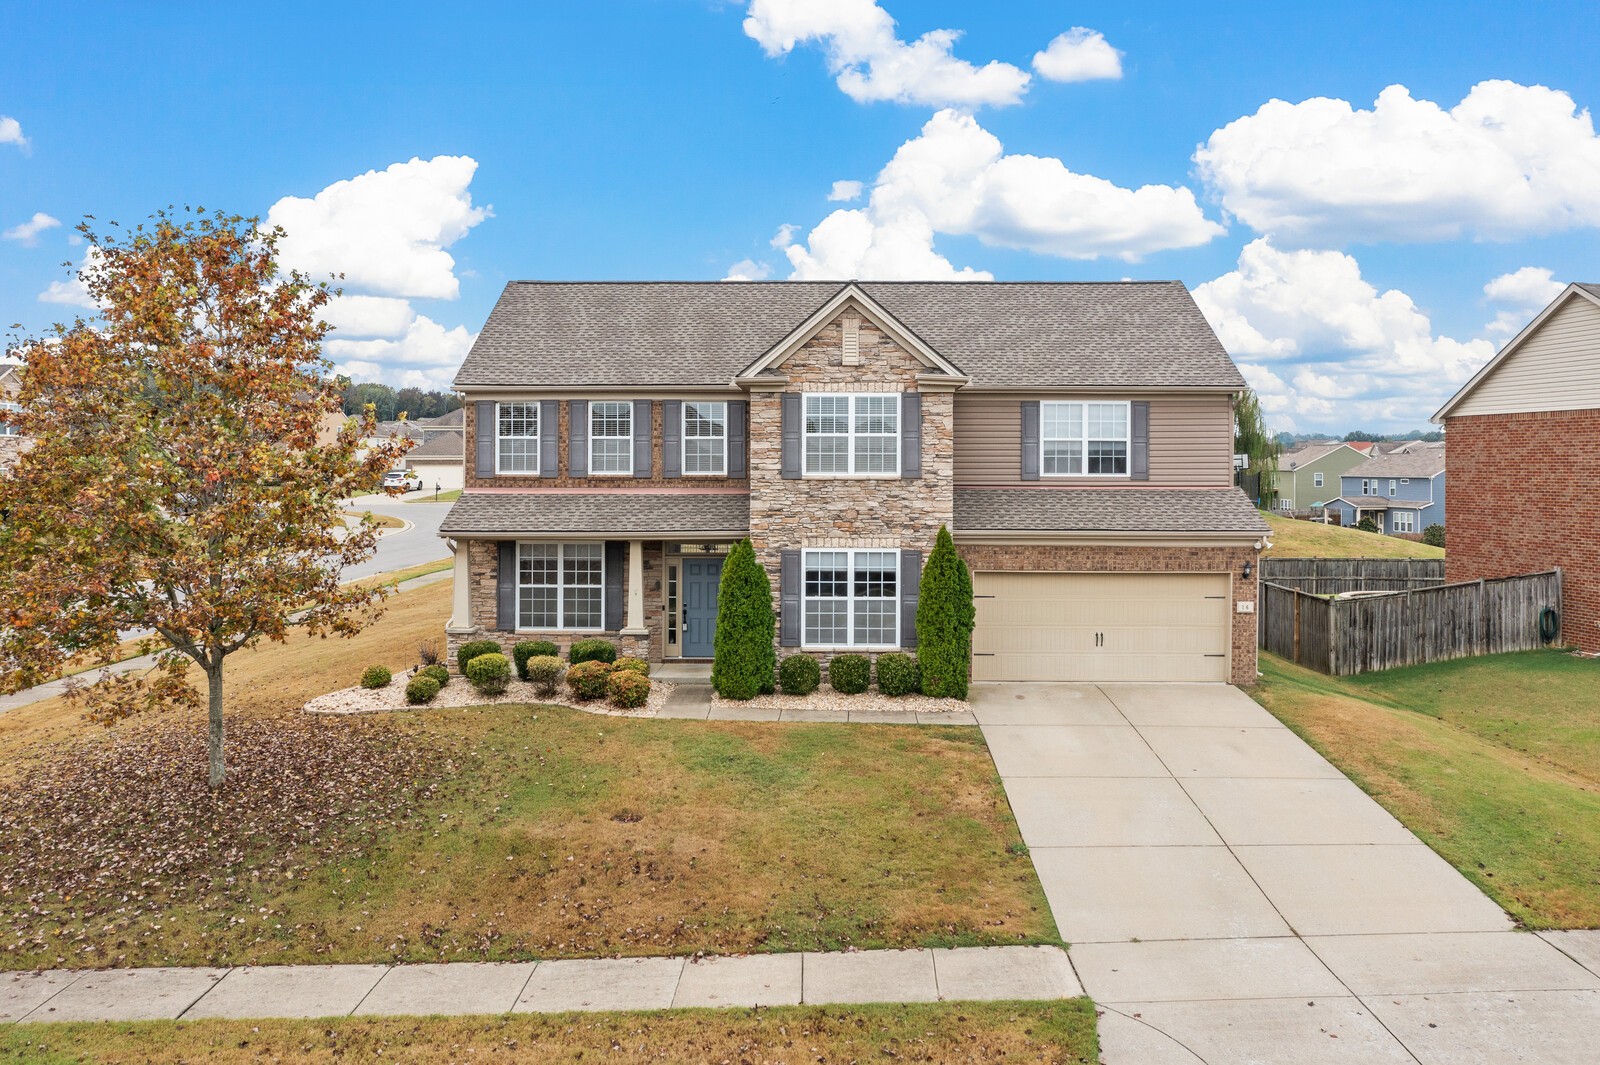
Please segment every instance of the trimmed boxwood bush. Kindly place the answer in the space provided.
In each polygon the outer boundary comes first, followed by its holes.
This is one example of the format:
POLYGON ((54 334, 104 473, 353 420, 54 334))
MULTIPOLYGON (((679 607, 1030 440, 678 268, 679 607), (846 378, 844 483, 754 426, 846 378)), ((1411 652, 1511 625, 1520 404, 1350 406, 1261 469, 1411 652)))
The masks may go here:
POLYGON ((410 680, 405 690, 406 702, 411 705, 424 705, 432 702, 440 690, 439 682, 432 676, 418 673, 410 680))
POLYGON ((815 691, 820 683, 821 671, 816 659, 807 654, 792 654, 782 659, 779 668, 779 687, 784 694, 795 695, 806 695, 815 691))
POLYGON ((765 569, 757 562, 751 541, 747 538, 735 544, 723 566, 719 587, 717 624, 714 637, 713 688, 722 698, 744 700, 773 691, 777 664, 774 646, 775 620, 770 582, 765 569))
POLYGON ((560 658, 552 655, 529 658, 524 664, 524 678, 533 685, 537 694, 544 696, 553 695, 565 667, 560 658))
POLYGON ((416 675, 430 677, 436 681, 441 689, 449 684, 450 674, 447 666, 443 664, 433 664, 421 668, 416 675))
POLYGON ((478 655, 467 663, 466 677, 478 691, 486 695, 499 695, 506 691, 512 678, 512 667, 510 661, 503 654, 495 653, 478 655))
POLYGON ((360 680, 361 687, 368 689, 376 689, 385 687, 390 684, 392 677, 391 671, 383 665, 371 665, 364 670, 360 680))
POLYGON ((632 671, 648 677, 650 673, 650 665, 646 660, 630 656, 617 657, 613 664, 614 669, 632 671))
POLYGON ((602 697, 606 692, 608 679, 612 672, 612 667, 609 663, 597 660, 590 660, 573 665, 566 672, 566 683, 576 698, 586 701, 602 697))
POLYGON ((917 658, 922 693, 933 697, 967 699, 970 679, 971 636, 975 623, 975 610, 970 572, 956 550, 947 527, 941 525, 934 547, 923 568, 916 616, 917 658))
POLYGON ((916 660, 909 654, 896 652, 879 655, 875 664, 879 692, 884 695, 896 697, 917 693, 920 687, 920 676, 916 660))
POLYGON ((651 682, 644 674, 628 669, 614 669, 606 679, 606 692, 608 699, 613 706, 625 709, 636 708, 646 705, 651 689, 651 682))
POLYGON ((1370 515, 1365 515, 1354 526, 1356 530, 1372 533, 1376 533, 1379 531, 1376 519, 1370 515))
POLYGON ((615 646, 609 641, 597 638, 574 641, 569 651, 569 662, 574 665, 591 661, 597 661, 609 664, 616 662, 617 654, 615 646))
POLYGON ((843 694, 859 694, 867 691, 870 682, 871 666, 868 658, 858 654, 847 654, 837 656, 830 661, 828 667, 829 684, 836 691, 843 694))
POLYGON ((1421 540, 1425 544, 1442 548, 1446 547, 1445 538, 1445 527, 1441 524, 1435 523, 1429 525, 1423 530, 1421 540))
POLYGON ((512 655, 519 678, 524 681, 530 680, 527 670, 527 662, 534 657, 559 655, 559 650, 556 645, 548 641, 522 641, 513 646, 512 655))
POLYGON ((502 649, 498 642, 491 640, 475 640, 463 644, 458 648, 457 655, 458 669, 462 675, 466 675, 468 663, 478 656, 493 653, 502 653, 502 649))

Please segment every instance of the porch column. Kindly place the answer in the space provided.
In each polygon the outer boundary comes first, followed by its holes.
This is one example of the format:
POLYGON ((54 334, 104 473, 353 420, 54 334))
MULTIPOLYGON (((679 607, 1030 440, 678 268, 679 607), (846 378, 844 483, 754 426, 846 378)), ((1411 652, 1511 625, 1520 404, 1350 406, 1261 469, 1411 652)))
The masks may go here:
POLYGON ((453 581, 452 614, 447 623, 447 631, 462 632, 472 630, 470 599, 469 543, 448 538, 447 543, 453 555, 453 581))
POLYGON ((626 598, 626 622, 621 634, 628 635, 644 635, 648 633, 644 619, 643 575, 643 541, 631 539, 628 543, 628 568, 626 598))

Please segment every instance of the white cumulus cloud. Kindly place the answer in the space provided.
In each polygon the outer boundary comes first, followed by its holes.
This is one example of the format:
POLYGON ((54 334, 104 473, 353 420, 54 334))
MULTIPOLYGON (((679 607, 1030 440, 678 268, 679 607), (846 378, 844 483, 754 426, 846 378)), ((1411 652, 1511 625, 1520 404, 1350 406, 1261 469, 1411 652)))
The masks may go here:
POLYGON ((16 241, 28 247, 36 245, 39 234, 49 229, 59 227, 62 223, 54 217, 42 212, 36 212, 28 221, 9 228, 0 234, 0 238, 16 241))
POLYGON ((916 137, 902 145, 876 178, 867 207, 836 210, 814 228, 803 243, 791 240, 784 248, 798 278, 988 278, 987 272, 955 268, 932 248, 935 234, 973 236, 984 243, 1073 259, 1116 258, 1132 262, 1151 252, 1203 245, 1224 231, 1221 226, 1205 217, 1189 188, 1153 184, 1130 190, 1097 177, 1076 173, 1057 158, 1005 153, 1001 142, 970 116, 948 108, 933 115, 916 137))
POLYGON ((416 158, 330 185, 311 198, 283 197, 268 210, 267 225, 282 226, 287 233, 279 247, 282 262, 317 277, 342 273, 347 287, 384 296, 454 299, 460 294, 454 259, 446 250, 492 213, 488 207, 474 207, 469 188, 478 163, 466 156, 439 156, 427 161, 416 158))
POLYGON ((1496 277, 1484 285, 1483 291, 1490 303, 1500 306, 1495 319, 1485 329, 1492 334, 1508 338, 1521 331, 1536 314, 1552 301, 1566 288, 1565 284, 1554 279, 1551 269, 1528 266, 1496 277))
POLYGON ((757 281, 766 279, 771 276, 772 269, 770 264, 746 258, 732 265, 723 280, 728 281, 757 281))
POLYGON ((1349 241, 1457 239, 1463 236, 1499 240, 1600 225, 1600 144, 1589 112, 1563 91, 1494 79, 1476 84, 1462 101, 1448 110, 1431 101, 1414 99, 1404 85, 1385 88, 1370 111, 1354 108, 1343 99, 1315 98, 1296 104, 1276 100, 1214 132, 1195 154, 1200 173, 1227 211, 1257 231, 1278 239, 1325 245, 1349 241))
POLYGON ((1052 40, 1047 47, 1033 57, 1033 69, 1041 76, 1051 81, 1072 82, 1106 79, 1118 79, 1122 78, 1121 53, 1109 44, 1101 32, 1083 27, 1074 27, 1052 40))
POLYGON ((321 317, 337 332, 359 337, 395 337, 404 335, 416 317, 409 301, 401 298, 358 295, 340 295, 335 297, 323 308, 321 317))
POLYGON ((30 147, 28 139, 24 136, 19 121, 9 116, 0 115, 0 144, 13 144, 25 151, 30 147))
POLYGON ((829 67, 840 89, 857 102, 891 101, 936 106, 1003 106, 1018 103, 1029 85, 1030 74, 1011 64, 993 60, 980 67, 951 54, 961 31, 937 28, 908 43, 897 37, 894 19, 873 0, 751 0, 742 28, 770 56, 784 56, 800 44, 816 41, 824 46, 829 67))
POLYGON ((41 302, 72 306, 90 310, 98 310, 99 306, 89 292, 83 278, 84 274, 92 274, 102 266, 103 256, 98 246, 88 245, 77 270, 69 280, 51 282, 37 298, 41 302))
POLYGON ((393 364, 426 365, 454 370, 462 361, 476 338, 464 325, 448 329, 426 316, 418 315, 400 336, 395 338, 348 339, 335 337, 324 342, 324 349, 329 358, 337 362, 352 360, 393 364))
POLYGON ((827 198, 831 202, 850 202, 859 198, 863 190, 863 182, 856 180, 838 180, 833 183, 827 198))
POLYGON ((1444 398, 1494 353, 1494 345, 1485 339, 1460 340, 1436 334, 1429 318, 1404 291, 1380 291, 1362 276, 1359 264, 1351 255, 1329 250, 1280 250, 1261 237, 1242 249, 1236 269, 1195 288, 1194 297, 1222 341, 1283 429, 1303 425, 1331 429, 1333 412, 1375 429, 1420 426, 1444 398))

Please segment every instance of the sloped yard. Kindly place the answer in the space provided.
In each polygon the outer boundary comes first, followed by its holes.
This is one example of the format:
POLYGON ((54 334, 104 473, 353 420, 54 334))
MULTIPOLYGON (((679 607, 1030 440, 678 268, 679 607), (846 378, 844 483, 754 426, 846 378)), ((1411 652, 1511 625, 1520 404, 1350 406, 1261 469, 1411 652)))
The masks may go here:
POLYGON ((1271 529, 1269 536, 1273 546, 1263 553, 1263 557, 1311 557, 1445 558, 1445 549, 1390 536, 1263 513, 1271 529))

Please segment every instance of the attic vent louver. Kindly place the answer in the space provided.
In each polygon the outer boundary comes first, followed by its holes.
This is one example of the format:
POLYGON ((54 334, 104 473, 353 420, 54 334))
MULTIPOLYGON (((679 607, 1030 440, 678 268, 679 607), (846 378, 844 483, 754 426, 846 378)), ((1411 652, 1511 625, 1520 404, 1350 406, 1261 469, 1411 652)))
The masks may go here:
POLYGON ((860 364, 859 343, 859 318, 852 313, 844 317, 842 321, 842 356, 841 363, 845 366, 856 366, 860 364))

